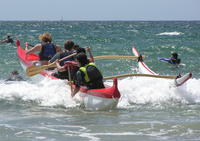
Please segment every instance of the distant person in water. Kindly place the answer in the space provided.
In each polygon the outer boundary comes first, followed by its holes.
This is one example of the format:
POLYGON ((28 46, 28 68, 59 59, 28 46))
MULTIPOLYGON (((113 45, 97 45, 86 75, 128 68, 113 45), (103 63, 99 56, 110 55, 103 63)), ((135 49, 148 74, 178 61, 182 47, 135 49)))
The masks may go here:
POLYGON ((1 43, 13 43, 14 42, 12 38, 8 35, 6 39, 2 40, 0 40, 1 43))
POLYGON ((176 65, 180 64, 181 60, 181 59, 178 58, 178 54, 175 52, 171 54, 171 57, 166 58, 168 57, 158 57, 158 58, 160 61, 165 62, 176 65))
POLYGON ((173 53, 172 54, 172 55, 170 59, 169 63, 174 64, 180 64, 181 61, 182 60, 178 58, 178 54, 175 52, 173 53))
POLYGON ((17 70, 15 70, 11 72, 10 77, 5 81, 23 81, 23 79, 19 74, 17 70))

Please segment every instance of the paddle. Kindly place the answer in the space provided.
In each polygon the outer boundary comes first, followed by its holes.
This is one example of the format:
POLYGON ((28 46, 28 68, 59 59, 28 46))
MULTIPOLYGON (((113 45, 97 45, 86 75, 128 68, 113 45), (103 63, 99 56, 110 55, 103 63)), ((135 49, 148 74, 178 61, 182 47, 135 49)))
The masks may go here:
POLYGON ((102 79, 107 80, 112 79, 116 77, 116 78, 129 77, 135 76, 148 77, 161 78, 170 79, 174 79, 178 77, 176 76, 169 76, 159 75, 145 74, 121 74, 123 75, 119 75, 113 76, 105 77, 102 79))
MULTIPOLYGON (((131 59, 135 60, 139 58, 136 56, 95 56, 94 59, 95 60, 109 59, 131 59)), ((145 58, 145 56, 142 57, 145 58)))
MULTIPOLYGON (((55 67, 56 67, 56 62, 54 62, 52 63, 47 65, 37 66, 31 66, 26 69, 26 72, 27 76, 33 76, 43 71, 48 68, 55 67)), ((65 59, 69 58, 76 55, 78 53, 74 53, 61 59, 58 61, 61 61, 65 59)))
POLYGON ((73 90, 72 85, 71 75, 70 71, 70 67, 68 65, 68 73, 69 81, 71 90, 71 94, 73 90))

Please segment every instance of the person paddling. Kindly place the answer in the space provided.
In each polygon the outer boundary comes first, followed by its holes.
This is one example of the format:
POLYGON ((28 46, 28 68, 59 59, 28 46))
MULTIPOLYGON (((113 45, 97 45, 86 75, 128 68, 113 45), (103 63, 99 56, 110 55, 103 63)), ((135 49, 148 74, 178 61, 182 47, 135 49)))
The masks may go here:
POLYGON ((39 36, 39 41, 40 39, 41 43, 35 45, 33 48, 26 50, 26 53, 27 55, 35 52, 39 51, 39 56, 41 64, 42 65, 47 65, 49 60, 58 52, 62 51, 61 50, 60 46, 56 45, 52 43, 52 37, 50 33, 44 33, 40 35, 39 36))
MULTIPOLYGON (((65 42, 64 47, 65 48, 64 52, 60 53, 57 53, 49 62, 51 63, 55 61, 56 61, 56 65, 58 70, 58 72, 51 74, 54 76, 61 79, 68 79, 69 81, 68 70, 68 65, 64 63, 67 61, 75 61, 75 57, 73 56, 69 58, 65 59, 61 61, 57 61, 59 60, 74 53, 73 49, 74 43, 73 41, 69 40, 65 42)), ((78 68, 76 67, 71 67, 70 72, 72 77, 73 76, 74 76, 78 68)))
POLYGON ((71 96, 73 97, 79 91, 81 86, 85 86, 89 89, 96 89, 105 88, 104 84, 103 83, 103 77, 101 73, 97 67, 96 67, 95 63, 91 62, 91 64, 85 53, 79 53, 76 58, 78 62, 79 67, 80 67, 76 74, 76 79, 75 84, 76 86, 74 90, 72 91, 71 96))
POLYGON ((87 49, 80 47, 80 46, 76 44, 76 45, 73 46, 74 51, 77 53, 77 54, 83 52, 81 53, 86 53, 86 51, 89 53, 90 57, 90 62, 94 62, 94 60, 90 47, 85 48, 87 49))
POLYGON ((0 40, 1 43, 13 43, 14 42, 12 38, 10 38, 12 37, 8 35, 6 39, 2 40, 0 40))
POLYGON ((80 52, 86 53, 86 52, 85 48, 80 47, 78 44, 75 44, 73 47, 74 51, 77 53, 82 53, 80 52))

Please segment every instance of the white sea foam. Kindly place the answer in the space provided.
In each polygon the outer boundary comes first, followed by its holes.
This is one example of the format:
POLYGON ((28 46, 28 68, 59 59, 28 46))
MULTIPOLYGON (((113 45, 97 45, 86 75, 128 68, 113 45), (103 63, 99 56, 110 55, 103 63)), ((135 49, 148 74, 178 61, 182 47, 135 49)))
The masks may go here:
POLYGON ((25 101, 34 101, 39 103, 40 105, 45 106, 50 106, 63 105, 67 107, 72 107, 76 106, 75 102, 72 99, 70 95, 70 89, 63 81, 59 80, 53 80, 49 81, 48 79, 45 79, 36 84, 35 83, 23 82, 2 83, 0 85, 0 99, 3 99, 12 100, 16 98, 19 98, 25 101))
POLYGON ((37 30, 30 30, 30 32, 37 32, 37 30))
MULTIPOLYGON (((177 101, 181 103, 187 103, 192 104, 200 102, 200 89, 198 88, 200 84, 200 79, 190 79, 187 83, 182 86, 178 88, 170 86, 173 80, 163 79, 150 78, 140 77, 131 77, 133 78, 120 79, 118 84, 120 92, 121 92, 121 96, 118 107, 125 108, 135 104, 156 104, 166 102, 177 101)), ((19 98, 25 101, 34 101, 38 103, 42 106, 54 106, 61 105, 67 107, 74 107, 78 105, 72 99, 70 95, 70 90, 69 86, 64 83, 63 81, 59 80, 53 80, 49 81, 48 79, 44 79, 44 80, 38 83, 22 82, 14 82, 9 84, 5 83, 0 83, 0 99, 15 100, 15 98, 19 98)), ((110 84, 113 82, 107 82, 110 84)))
POLYGON ((132 77, 134 78, 129 78, 121 80, 119 83, 119 88, 122 95, 122 97, 119 104, 119 107, 125 107, 129 106, 133 104, 149 104, 147 103, 156 104, 166 102, 174 101, 178 101, 182 103, 199 103, 200 101, 200 89, 197 88, 200 84, 200 80, 192 79, 191 79, 182 86, 178 87, 179 88, 175 87, 172 86, 173 80, 162 79, 138 77, 132 77))
POLYGON ((176 32, 165 32, 157 34, 158 35, 162 35, 173 36, 177 36, 183 34, 182 32, 178 32, 174 31, 176 32))

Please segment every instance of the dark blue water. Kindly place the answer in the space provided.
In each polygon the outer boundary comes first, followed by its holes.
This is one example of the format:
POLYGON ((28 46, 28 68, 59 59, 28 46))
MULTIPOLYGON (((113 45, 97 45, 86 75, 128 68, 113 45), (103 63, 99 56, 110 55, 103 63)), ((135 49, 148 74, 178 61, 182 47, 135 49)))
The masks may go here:
MULTIPOLYGON (((0 21, 0 38, 2 39, 9 35, 15 40, 20 40, 22 47, 26 41, 31 44, 35 44, 39 42, 38 35, 49 31, 53 37, 53 42, 62 46, 66 40, 71 40, 83 47, 90 47, 94 56, 105 55, 133 55, 131 50, 133 46, 137 48, 140 53, 146 56, 145 63, 153 70, 157 73, 164 75, 173 75, 184 74, 188 72, 193 72, 193 77, 185 85, 178 88, 171 87, 172 80, 133 77, 119 80, 119 89, 122 95, 117 108, 111 111, 86 111, 80 108, 70 97, 70 91, 68 87, 60 81, 52 81, 44 80, 40 82, 35 82, 26 76, 21 66, 17 57, 15 44, 0 44, 0 130, 0 134, 1 140, 7 141, 12 140, 21 141, 34 140, 32 141, 40 140, 49 141, 60 140, 80 141, 84 140, 91 141, 111 141, 150 140, 150 141, 161 140, 200 140, 200 126, 199 128, 200 118, 200 92, 199 88, 200 82, 200 54, 199 48, 200 44, 200 22, 189 21, 147 22, 115 21, 109 22, 81 22, 77 21, 65 22, 47 22, 33 21, 25 22, 21 21, 15 22, 0 21), (172 52, 177 52, 181 60, 181 65, 177 68, 169 64, 157 61, 157 56, 170 57, 172 52), (6 83, 4 80, 8 78, 10 73, 14 69, 18 70, 20 74, 26 81, 20 82, 6 83)), ((137 63, 133 60, 101 60, 95 62, 101 70, 104 76, 128 73, 137 73, 137 63)))

